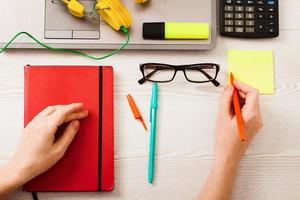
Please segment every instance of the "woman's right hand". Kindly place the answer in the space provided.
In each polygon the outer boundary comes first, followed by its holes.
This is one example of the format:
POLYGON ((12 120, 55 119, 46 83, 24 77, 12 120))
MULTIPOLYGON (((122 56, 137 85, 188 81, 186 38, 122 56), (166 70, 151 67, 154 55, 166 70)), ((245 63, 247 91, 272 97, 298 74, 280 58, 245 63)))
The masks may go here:
POLYGON ((256 134, 261 129, 263 124, 260 110, 259 99, 259 92, 255 89, 239 81, 235 81, 234 85, 238 91, 241 101, 242 114, 244 122, 246 133, 246 140, 243 142, 240 141, 237 125, 236 118, 232 107, 233 95, 234 88, 230 85, 226 86, 220 98, 219 111, 216 124, 215 137, 215 162, 221 164, 227 164, 236 165, 256 134))

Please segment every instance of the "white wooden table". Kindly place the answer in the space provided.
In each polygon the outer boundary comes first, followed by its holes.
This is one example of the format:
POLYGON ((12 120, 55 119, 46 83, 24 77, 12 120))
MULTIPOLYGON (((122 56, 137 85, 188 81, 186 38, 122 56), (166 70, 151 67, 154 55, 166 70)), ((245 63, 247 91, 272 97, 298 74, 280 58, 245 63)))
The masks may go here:
MULTIPOLYGON (((264 121, 264 128, 256 138, 246 153, 241 163, 232 199, 263 200, 269 199, 276 200, 293 200, 300 199, 300 68, 300 0, 280 0, 280 37, 275 39, 257 40, 243 40, 218 37, 217 46, 211 51, 200 52, 136 51, 126 51, 101 63, 114 66, 115 71, 115 190, 110 193, 52 193, 38 194, 41 200, 59 199, 80 200, 84 199, 133 200, 152 200, 156 199, 177 200, 194 199, 202 184, 209 170, 213 156, 213 139, 218 97, 222 88, 216 88, 211 84, 204 84, 200 85, 188 83, 178 75, 176 82, 160 85, 160 90, 157 137, 157 153, 155 179, 154 185, 148 185, 147 178, 148 135, 143 130, 141 124, 134 120, 126 100, 126 94, 131 93, 135 99, 147 121, 149 120, 149 104, 151 85, 147 84, 141 86, 136 83, 141 76, 138 65, 143 62, 159 62, 177 64, 207 62, 215 62, 221 64, 221 70, 218 80, 225 84, 225 77, 227 69, 227 49, 274 49, 275 61, 276 94, 271 96, 262 96, 261 105, 264 121)), ((70 55, 57 55, 44 50, 12 50, 0 56, 0 164, 7 162, 11 157, 21 135, 23 126, 23 66, 27 64, 76 64, 95 65, 99 63, 79 57, 70 55)), ((11 199, 31 199, 31 195, 20 190, 15 193, 11 199)), ((90 53, 105 53, 103 52, 91 51, 90 53)))

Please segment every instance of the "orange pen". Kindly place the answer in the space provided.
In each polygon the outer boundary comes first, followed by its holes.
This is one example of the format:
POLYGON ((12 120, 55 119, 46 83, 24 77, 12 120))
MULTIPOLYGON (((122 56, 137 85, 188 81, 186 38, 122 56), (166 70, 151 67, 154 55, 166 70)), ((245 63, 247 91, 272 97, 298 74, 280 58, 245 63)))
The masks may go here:
POLYGON ((237 89, 235 88, 233 84, 234 80, 234 77, 232 73, 230 73, 230 80, 231 84, 234 88, 233 97, 233 104, 236 117, 237 123, 240 139, 241 141, 245 141, 245 131, 243 119, 241 111, 241 109, 239 101, 239 97, 237 89))
POLYGON ((139 120, 142 124, 144 128, 147 131, 148 130, 143 118, 138 109, 134 100, 130 94, 128 95, 127 96, 128 102, 133 113, 135 119, 139 120))

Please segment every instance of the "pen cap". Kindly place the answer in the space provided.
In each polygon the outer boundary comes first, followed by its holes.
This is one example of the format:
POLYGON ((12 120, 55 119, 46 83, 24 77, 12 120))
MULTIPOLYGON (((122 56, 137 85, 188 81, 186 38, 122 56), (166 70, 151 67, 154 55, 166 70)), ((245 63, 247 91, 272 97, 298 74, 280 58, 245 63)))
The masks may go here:
POLYGON ((134 116, 136 119, 141 118, 141 115, 133 99, 131 95, 127 95, 127 97, 129 104, 134 116))
POLYGON ((158 87, 157 83, 153 83, 152 91, 151 104, 151 108, 157 108, 158 106, 158 87))
POLYGON ((162 40, 165 39, 165 23, 161 22, 156 22, 158 23, 144 23, 143 26, 143 38, 146 39, 158 39, 162 40))

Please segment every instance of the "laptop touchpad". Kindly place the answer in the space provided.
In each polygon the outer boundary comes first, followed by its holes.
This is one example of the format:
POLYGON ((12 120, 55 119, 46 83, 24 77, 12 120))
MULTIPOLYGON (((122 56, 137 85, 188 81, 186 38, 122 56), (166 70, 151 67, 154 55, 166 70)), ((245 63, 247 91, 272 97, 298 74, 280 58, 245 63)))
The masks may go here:
MULTIPOLYGON (((93 17, 89 17, 79 18, 72 16, 69 12, 66 5, 59 0, 45 0, 45 26, 44 37, 47 39, 100 39, 100 30, 99 15, 94 13, 93 17)), ((80 1, 85 7, 85 12, 88 13, 92 11, 94 6, 95 0, 82 0, 80 1)))

